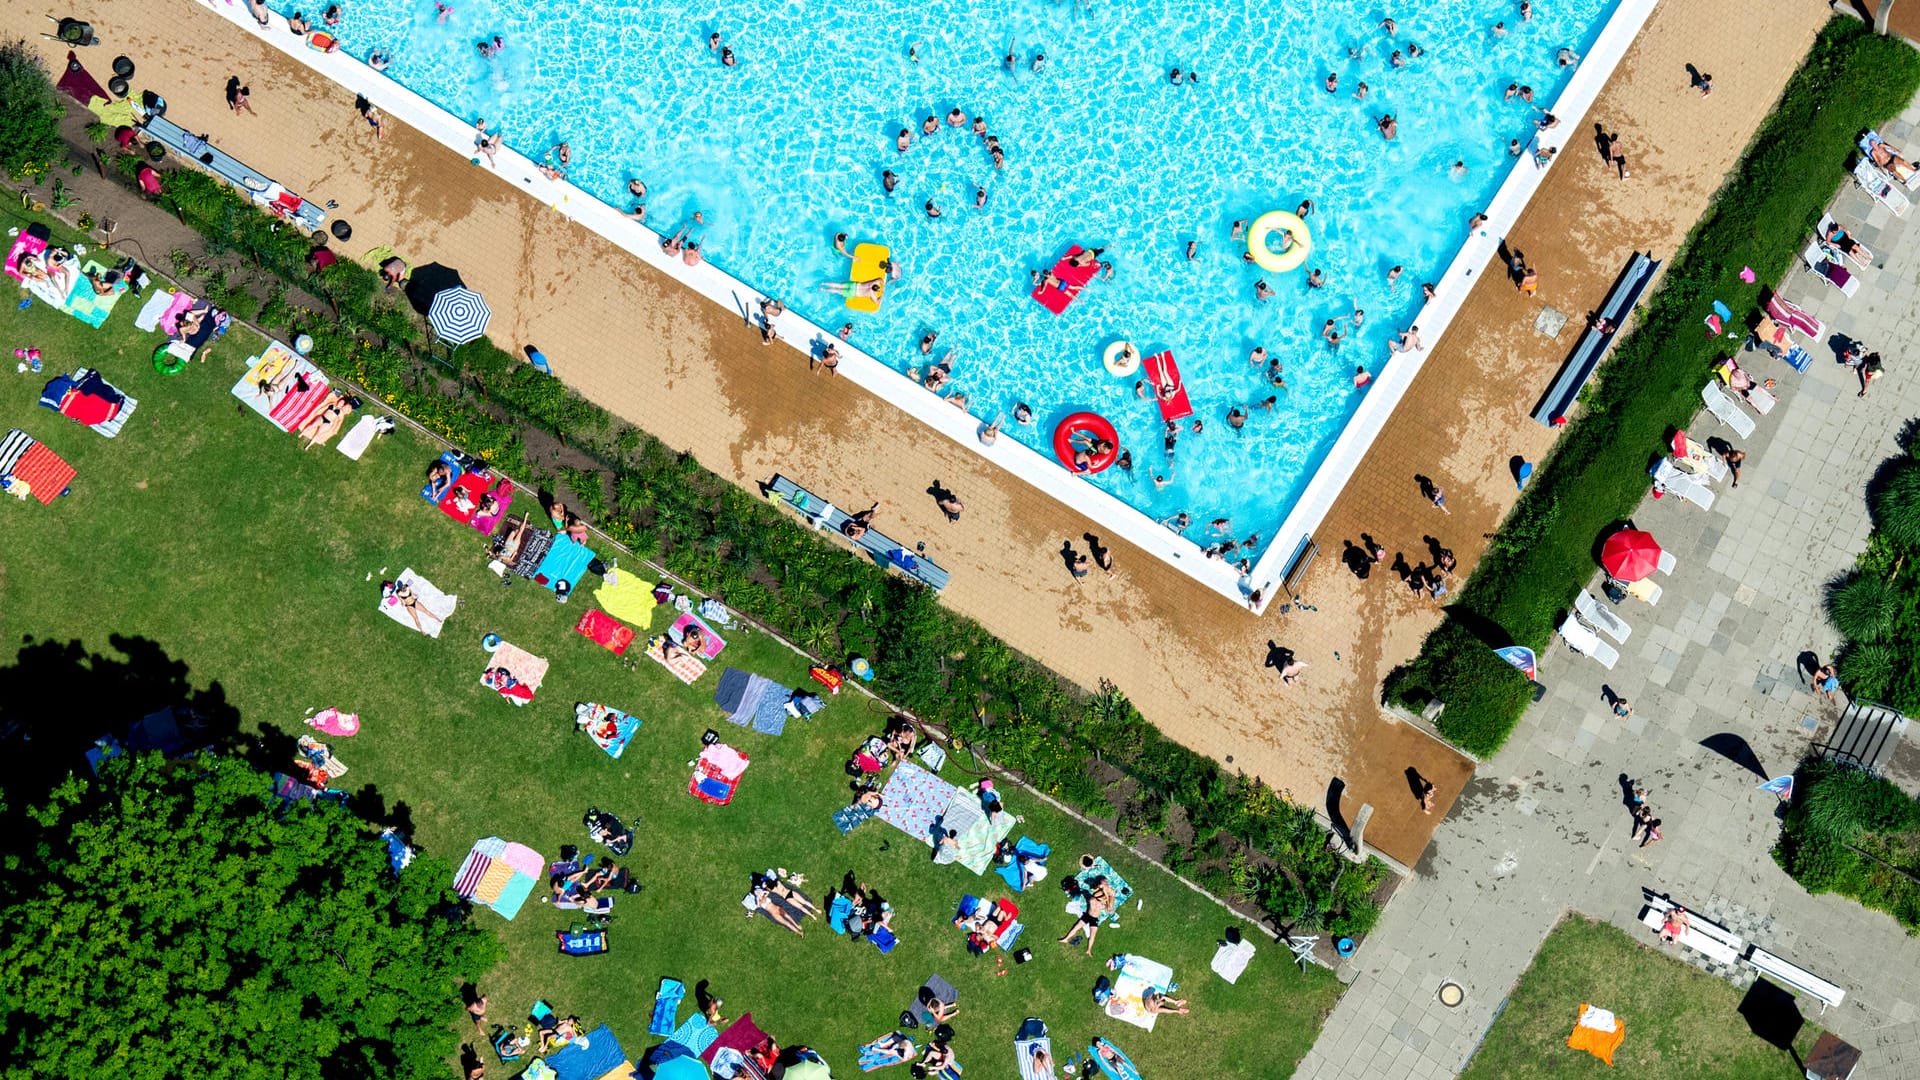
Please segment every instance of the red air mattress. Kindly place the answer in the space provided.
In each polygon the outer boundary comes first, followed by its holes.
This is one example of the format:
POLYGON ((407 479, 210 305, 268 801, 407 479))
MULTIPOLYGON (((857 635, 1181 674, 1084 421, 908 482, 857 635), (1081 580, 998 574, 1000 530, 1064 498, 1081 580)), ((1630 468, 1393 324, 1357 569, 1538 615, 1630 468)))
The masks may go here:
POLYGON ((1154 395, 1164 419, 1170 421, 1182 419, 1193 414, 1191 403, 1176 363, 1170 351, 1164 351, 1147 358, 1143 363, 1154 391, 1154 395), (1160 388, 1170 382, 1176 389, 1171 396, 1164 395, 1160 388))
POLYGON ((1055 315, 1063 313, 1083 289, 1100 270, 1097 261, 1084 267, 1076 267, 1068 261, 1085 249, 1074 244, 1053 268, 1053 274, 1062 284, 1061 288, 1045 283, 1031 292, 1032 298, 1055 315))

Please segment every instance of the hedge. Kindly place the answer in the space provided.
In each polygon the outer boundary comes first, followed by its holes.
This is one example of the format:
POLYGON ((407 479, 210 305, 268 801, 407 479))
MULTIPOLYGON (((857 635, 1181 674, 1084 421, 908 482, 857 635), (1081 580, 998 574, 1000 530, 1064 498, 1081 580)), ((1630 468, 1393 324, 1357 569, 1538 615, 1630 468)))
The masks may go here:
POLYGON ((1773 852, 1777 864, 1811 893, 1834 892, 1895 917, 1912 936, 1920 936, 1920 804, 1892 782, 1857 768, 1822 759, 1808 759, 1796 773, 1796 793, 1773 852))
MULTIPOLYGON (((1345 934, 1365 933, 1380 915, 1374 896, 1389 871, 1377 858, 1356 866, 1333 852, 1310 807, 1167 739, 1111 684, 1085 693, 940 604, 933 593, 832 543, 779 510, 586 400, 484 339, 459 347, 454 375, 442 376, 418 356, 425 339, 417 318, 370 270, 344 258, 317 275, 306 264, 312 244, 204 173, 186 168, 167 173, 162 204, 206 237, 211 253, 238 255, 278 282, 259 319, 277 331, 312 335, 314 361, 355 381, 390 407, 511 474, 529 475, 523 428, 545 430, 601 465, 559 470, 576 508, 617 542, 773 629, 823 660, 867 657, 877 672, 875 690, 948 734, 959 750, 970 746, 1038 789, 1099 817, 1117 809, 1099 767, 1117 768, 1134 786, 1120 813, 1124 823, 1167 840, 1167 862, 1233 900, 1259 906, 1281 924, 1345 934), (283 288, 303 289, 329 303, 326 317, 284 301, 283 288), (1176 804, 1191 827, 1191 842, 1173 840, 1176 804)), ((126 154, 118 164, 131 177, 140 161, 126 154)))
POLYGON ((1599 536, 1632 514, 1648 490, 1647 460, 1700 410, 1699 389, 1730 343, 1701 333, 1700 321, 1718 299, 1738 312, 1758 309, 1762 286, 1742 282, 1739 271, 1750 266, 1758 283, 1782 279, 1852 161, 1858 136, 1905 108, 1920 87, 1920 54, 1900 40, 1879 36, 1852 18, 1836 17, 1827 25, 1721 190, 1667 268, 1664 281, 1583 397, 1586 407, 1570 424, 1450 609, 1445 624, 1428 637, 1417 657, 1388 680, 1386 699, 1416 711, 1434 697, 1447 703, 1438 723, 1443 734, 1474 755, 1489 756, 1501 747, 1524 712, 1528 699, 1513 693, 1478 693, 1452 700, 1442 691, 1463 689, 1464 673, 1485 669, 1486 649, 1516 643, 1540 649, 1548 643, 1558 620, 1595 570, 1593 547, 1599 536))

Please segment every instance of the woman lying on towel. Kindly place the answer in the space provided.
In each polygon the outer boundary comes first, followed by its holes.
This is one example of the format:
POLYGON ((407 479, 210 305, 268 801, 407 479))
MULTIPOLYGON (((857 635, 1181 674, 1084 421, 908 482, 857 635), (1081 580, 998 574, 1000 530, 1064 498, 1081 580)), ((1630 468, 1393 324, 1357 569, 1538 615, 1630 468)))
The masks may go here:
POLYGON ((315 413, 296 431, 296 435, 305 440, 304 450, 326 443, 337 433, 345 417, 355 409, 354 400, 340 391, 335 390, 330 392, 323 407, 315 413))
POLYGON ((428 470, 426 490, 431 500, 437 503, 454 483, 455 478, 450 466, 444 461, 436 460, 428 470))
POLYGON ((786 909, 790 907, 808 917, 818 919, 818 909, 810 900, 798 893, 772 873, 757 873, 752 875, 750 892, 743 902, 748 909, 749 918, 756 911, 763 913, 775 923, 790 930, 798 935, 804 932, 795 916, 786 909))
POLYGON ((440 617, 430 610, 422 606, 410 583, 396 583, 391 587, 389 598, 403 607, 415 625, 421 632, 425 632, 422 616, 437 622, 442 621, 440 617))
POLYGON ((533 689, 525 686, 509 671, 503 666, 487 669, 482 678, 483 684, 495 690, 502 696, 517 706, 523 706, 533 699, 533 689))

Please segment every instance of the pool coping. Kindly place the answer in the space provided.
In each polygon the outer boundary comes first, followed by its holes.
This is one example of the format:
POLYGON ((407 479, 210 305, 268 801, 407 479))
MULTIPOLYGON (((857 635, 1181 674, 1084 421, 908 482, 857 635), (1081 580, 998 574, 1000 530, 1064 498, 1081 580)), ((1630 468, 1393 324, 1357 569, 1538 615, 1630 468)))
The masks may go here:
MULTIPOLYGON (((1464 242, 1436 282, 1436 294, 1407 323, 1422 327, 1423 351, 1393 354, 1370 385, 1248 575, 1203 553, 1201 546, 1065 469, 1056 460, 1009 437, 985 446, 976 438, 984 422, 849 343, 840 343, 839 373, 859 386, 1229 600, 1261 613, 1281 594, 1275 588, 1310 542, 1460 310, 1483 268, 1551 171, 1518 158, 1483 212, 1488 220, 1464 242), (1263 598, 1258 605, 1247 602, 1256 590, 1263 598)), ((658 234, 565 180, 547 180, 529 158, 503 145, 495 155, 497 177, 730 312, 747 310, 768 295, 706 261, 691 267, 661 251, 658 234)), ((199 4, 346 89, 376 102, 386 114, 468 159, 474 157, 473 126, 344 52, 323 53, 309 47, 276 12, 263 29, 240 3, 198 0, 199 4)), ((1644 26, 1659 0, 1620 0, 1551 108, 1562 123, 1537 144, 1557 150, 1564 147, 1644 26)), ((834 332, 788 310, 774 321, 783 344, 806 356, 815 340, 837 341, 834 332)))

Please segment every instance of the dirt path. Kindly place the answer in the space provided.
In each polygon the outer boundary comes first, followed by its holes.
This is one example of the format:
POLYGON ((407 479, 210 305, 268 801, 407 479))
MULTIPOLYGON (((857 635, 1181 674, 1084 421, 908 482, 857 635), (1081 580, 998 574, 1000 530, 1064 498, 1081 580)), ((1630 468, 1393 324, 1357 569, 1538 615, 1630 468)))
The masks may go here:
MULTIPOLYGON (((1594 118, 1620 131, 1635 176, 1622 183, 1590 153, 1560 164, 1511 237, 1543 270, 1539 298, 1524 300, 1497 277, 1481 285, 1318 535, 1323 555, 1302 588, 1315 610, 1257 620, 1156 561, 1115 543, 1119 576, 1076 585, 1060 564, 1059 545, 1088 531, 1084 520, 842 380, 812 377, 793 351, 764 348, 737 316, 714 307, 474 165, 393 122, 381 143, 355 114, 352 97, 197 6, 113 4, 91 18, 108 45, 84 57, 99 77, 118 51, 140 65, 135 84, 164 94, 172 117, 304 194, 335 201, 354 228, 353 254, 387 242, 414 260, 454 266, 493 306, 492 338, 508 348, 536 341, 571 386, 742 484, 785 470, 847 503, 877 499, 890 534, 925 541, 955 573, 945 602, 1083 685, 1110 677, 1170 736, 1318 805, 1336 776, 1346 783, 1345 814, 1370 801, 1377 809, 1367 839, 1408 864, 1417 859, 1472 765, 1419 731, 1383 720, 1373 702, 1385 670, 1414 651, 1439 612, 1381 575, 1359 583, 1340 564, 1341 540, 1366 532, 1418 563, 1431 533, 1470 567, 1513 495, 1508 456, 1540 457, 1551 435, 1525 416, 1571 343, 1540 338, 1529 329, 1540 302, 1582 318, 1635 247, 1671 254, 1803 54, 1828 9, 1812 0, 1768 4, 1763 13, 1731 0, 1663 4, 1599 101, 1594 118), (1313 664, 1299 685, 1286 689, 1263 664, 1271 639, 1313 664), (937 478, 967 500, 964 520, 947 525, 924 490, 937 478), (230 73, 251 83, 257 118, 229 114, 221 92, 230 73), (1421 815, 1405 785, 1408 766, 1439 784, 1434 815, 1421 815), (1431 509, 1411 480, 1419 472, 1446 486, 1451 517, 1431 509), (1716 93, 1704 99, 1687 87, 1686 62, 1715 74, 1716 93)), ((57 68, 65 51, 37 37, 46 24, 37 10, 8 9, 0 30, 29 36, 57 68)))

